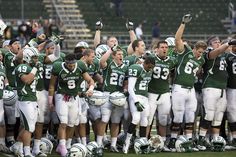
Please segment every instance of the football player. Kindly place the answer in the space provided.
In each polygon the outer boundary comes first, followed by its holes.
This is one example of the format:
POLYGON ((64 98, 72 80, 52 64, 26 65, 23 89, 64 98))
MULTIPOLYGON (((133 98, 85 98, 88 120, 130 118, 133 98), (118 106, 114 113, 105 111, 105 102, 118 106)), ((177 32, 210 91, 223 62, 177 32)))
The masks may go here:
POLYGON ((206 48, 207 48, 207 44, 205 42, 201 41, 196 42, 193 49, 192 49, 187 45, 183 43, 182 37, 185 27, 186 23, 190 22, 192 18, 190 14, 188 14, 183 16, 182 21, 175 35, 175 41, 176 51, 178 54, 177 59, 176 74, 172 88, 172 100, 173 120, 171 128, 171 138, 168 147, 172 150, 170 151, 175 151, 175 145, 176 139, 180 131, 181 126, 184 121, 185 123, 185 129, 184 127, 186 138, 192 140, 192 134, 194 122, 195 113, 197 105, 197 102, 195 92, 193 85, 194 85, 195 79, 196 74, 201 67, 205 61, 202 55, 206 48))
POLYGON ((74 126, 76 125, 79 112, 78 100, 79 96, 78 95, 78 91, 79 81, 81 76, 88 82, 89 88, 86 93, 87 96, 91 96, 93 94, 94 82, 87 72, 87 68, 79 63, 76 59, 74 54, 67 54, 65 58, 65 62, 55 62, 53 65, 52 73, 49 88, 49 92, 48 103, 51 109, 53 106, 53 99, 55 88, 56 82, 58 79, 57 87, 57 91, 55 95, 55 109, 60 120, 59 128, 58 131, 58 135, 59 143, 57 147, 56 151, 62 155, 60 156, 65 156, 67 153, 66 145, 66 141, 67 137, 73 135, 74 131, 74 126))
MULTIPOLYGON (((128 66, 126 66, 123 62, 123 53, 122 49, 118 46, 115 45, 105 53, 102 57, 100 61, 100 65, 103 70, 104 84, 104 92, 108 99, 111 93, 116 92, 118 91, 123 93, 125 90, 127 93, 127 80, 128 66), (108 60, 108 59, 111 55, 112 59, 113 60, 108 60)), ((117 106, 114 104, 112 104, 107 98, 107 102, 103 105, 101 107, 102 115, 97 135, 97 143, 101 146, 102 142, 103 134, 104 136, 106 126, 110 118, 111 114, 113 115, 111 118, 111 148, 110 148, 112 152, 119 152, 116 146, 118 131, 119 133, 119 123, 120 123, 124 113, 124 107, 126 106, 127 109, 127 104, 123 104, 123 106, 117 106)))
POLYGON ((230 45, 236 45, 236 40, 232 40, 224 44, 221 44, 220 40, 217 36, 213 36, 208 39, 208 47, 207 51, 204 56, 205 56, 206 63, 203 67, 204 72, 203 79, 203 90, 202 88, 203 96, 203 100, 205 111, 205 115, 202 119, 200 123, 200 127, 199 136, 198 146, 200 150, 205 150, 208 145, 205 138, 207 131, 210 125, 212 129, 211 129, 213 137, 219 136, 220 127, 224 113, 226 110, 226 106, 227 102, 226 98, 227 76, 227 71, 226 69, 227 65, 226 61, 227 53, 224 53, 230 45))
MULTIPOLYGON (((171 105, 170 93, 169 84, 169 79, 171 71, 175 68, 175 60, 168 56, 168 43, 165 41, 160 41, 157 43, 156 50, 155 48, 156 53, 153 57, 155 58, 155 66, 153 70, 152 78, 149 84, 148 91, 148 100, 150 108, 148 123, 148 126, 147 133, 149 133, 150 126, 152 123, 154 115, 156 111, 156 109, 158 110, 159 130, 160 131, 158 131, 162 138, 165 143, 166 139, 166 128, 168 121, 168 117, 170 113, 171 105)), ((168 151, 168 147, 164 147, 164 151, 168 151)))
POLYGON ((128 129, 126 138, 125 142, 123 146, 123 152, 127 155, 130 144, 130 141, 132 137, 132 135, 135 129, 138 124, 140 125, 140 137, 146 137, 146 128, 148 124, 149 109, 148 98, 148 83, 150 82, 152 73, 152 69, 154 68, 155 64, 155 60, 151 55, 147 56, 142 64, 134 64, 129 67, 128 76, 129 76, 128 81, 129 102, 129 105, 132 117, 132 121, 128 129))

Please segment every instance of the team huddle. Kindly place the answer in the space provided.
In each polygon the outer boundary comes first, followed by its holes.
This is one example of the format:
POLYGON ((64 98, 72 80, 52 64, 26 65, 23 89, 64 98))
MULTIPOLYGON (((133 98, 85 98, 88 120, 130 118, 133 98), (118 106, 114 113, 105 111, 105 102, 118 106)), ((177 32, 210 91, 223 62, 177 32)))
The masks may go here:
POLYGON ((106 44, 100 44, 101 31, 104 23, 97 21, 94 42, 95 50, 91 49, 85 41, 81 41, 75 46, 74 53, 65 54, 61 52, 60 47, 61 38, 55 34, 47 38, 42 35, 33 39, 22 48, 17 39, 5 40, 0 52, 0 151, 6 153, 12 153, 20 157, 47 156, 55 146, 58 153, 63 157, 94 157, 103 156, 103 148, 108 147, 111 152, 122 152, 127 154, 132 147, 137 154, 144 154, 162 152, 185 152, 210 150, 217 151, 225 151, 226 141, 232 150, 236 147, 236 100, 236 38, 222 42, 217 36, 210 37, 207 42, 199 41, 192 45, 182 39, 185 27, 191 20, 192 16, 188 14, 183 16, 182 21, 176 33, 175 38, 171 37, 157 42, 151 51, 147 51, 143 40, 137 39, 133 30, 133 23, 127 20, 126 27, 130 36, 130 44, 126 46, 119 46, 116 37, 109 37, 106 44), (229 136, 227 140, 220 136, 220 129, 224 114, 227 116, 229 136), (157 122, 157 136, 151 132, 154 118, 157 122), (199 130, 196 134, 196 119, 200 115, 199 130), (93 131, 95 140, 91 142, 90 127, 93 131), (106 134, 110 134, 109 144, 108 142, 106 134))

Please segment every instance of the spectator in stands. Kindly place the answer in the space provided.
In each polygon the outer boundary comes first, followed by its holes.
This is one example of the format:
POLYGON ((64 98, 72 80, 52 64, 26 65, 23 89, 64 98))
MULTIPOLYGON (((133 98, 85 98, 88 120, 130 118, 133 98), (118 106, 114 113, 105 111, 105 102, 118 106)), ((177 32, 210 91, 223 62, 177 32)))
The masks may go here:
POLYGON ((60 31, 58 26, 57 25, 55 20, 52 20, 49 26, 49 36, 53 35, 52 34, 52 33, 59 34, 60 31))
POLYGON ((142 27, 143 24, 141 23, 139 23, 138 27, 136 27, 135 31, 137 39, 142 39, 143 34, 142 27))
POLYGON ((157 21, 156 21, 153 26, 152 29, 152 42, 151 47, 153 47, 153 45, 156 45, 160 39, 160 23, 157 21))
POLYGON ((122 2, 124 0, 113 0, 113 1, 115 5, 115 9, 117 17, 118 16, 123 16, 122 2))

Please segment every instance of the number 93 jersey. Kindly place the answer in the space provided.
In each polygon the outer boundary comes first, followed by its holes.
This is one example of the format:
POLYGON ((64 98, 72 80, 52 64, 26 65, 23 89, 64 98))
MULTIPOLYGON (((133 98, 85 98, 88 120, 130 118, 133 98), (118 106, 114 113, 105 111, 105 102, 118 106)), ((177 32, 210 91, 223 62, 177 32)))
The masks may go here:
POLYGON ((161 94, 168 92, 169 92, 169 77, 171 70, 173 70, 175 68, 175 64, 176 64, 175 60, 168 57, 165 59, 161 59, 156 55, 154 56, 155 60, 155 66, 153 69, 152 79, 151 80, 149 84, 148 90, 150 93, 161 94))
POLYGON ((135 86, 135 87, 134 91, 136 95, 142 95, 147 97, 148 87, 148 83, 149 83, 151 79, 152 71, 147 72, 143 67, 143 65, 139 64, 134 64, 129 67, 129 72, 128 76, 131 77, 136 77, 137 79, 135 86))
POLYGON ((57 93, 60 94, 66 94, 72 96, 76 96, 78 93, 78 88, 81 77, 83 73, 87 72, 87 67, 80 61, 79 61, 75 63, 75 67, 73 71, 69 71, 65 66, 65 62, 55 62, 53 65, 52 73, 55 77, 56 75, 58 79, 57 93))
POLYGON ((177 64, 176 74, 174 83, 180 85, 182 85, 182 87, 192 88, 194 84, 195 80, 195 77, 197 72, 200 68, 205 62, 205 60, 203 56, 197 59, 194 55, 194 54, 191 48, 190 48, 185 45, 185 51, 177 56, 178 63, 177 64))
POLYGON ((26 64, 21 64, 17 66, 15 70, 16 76, 16 85, 18 97, 19 102, 20 101, 37 101, 36 93, 37 77, 36 75, 34 81, 31 82, 31 84, 27 84, 22 81, 21 78, 24 75, 26 75, 30 73, 32 69, 33 68, 26 64))
POLYGON ((128 67, 127 65, 123 64, 119 66, 113 61, 109 62, 107 62, 107 66, 105 70, 103 72, 104 76, 104 91, 113 92, 118 91, 122 92, 123 90, 123 85, 124 81, 127 77, 128 67))

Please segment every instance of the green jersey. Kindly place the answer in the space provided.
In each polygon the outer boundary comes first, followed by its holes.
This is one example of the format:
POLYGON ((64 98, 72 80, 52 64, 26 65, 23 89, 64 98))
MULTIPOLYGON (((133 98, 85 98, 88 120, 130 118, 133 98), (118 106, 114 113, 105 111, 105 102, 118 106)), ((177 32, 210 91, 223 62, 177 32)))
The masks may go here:
POLYGON ((154 55, 155 61, 155 66, 153 69, 152 78, 148 86, 148 92, 158 94, 162 94, 168 92, 169 92, 169 78, 171 70, 172 70, 175 68, 175 64, 176 64, 175 60, 174 60, 169 57, 168 57, 165 59, 164 60, 160 58, 156 55, 154 55))
POLYGON ((214 88, 225 89, 227 85, 227 80, 228 76, 226 68, 227 64, 226 62, 226 58, 227 54, 225 53, 218 56, 218 57, 214 59, 210 59, 209 60, 208 55, 210 52, 206 52, 204 55, 206 59, 206 62, 203 67, 204 72, 203 75, 203 88, 207 88, 210 87, 214 88))
POLYGON ((78 93, 79 80, 81 79, 81 75, 85 72, 87 72, 87 69, 85 65, 80 62, 77 62, 73 71, 70 71, 66 68, 65 63, 66 62, 55 62, 53 65, 52 73, 55 77, 56 75, 58 79, 57 89, 57 93, 62 94, 64 94, 72 96, 76 96, 78 93))
POLYGON ((205 61, 204 57, 202 55, 201 57, 197 59, 194 55, 192 49, 186 46, 185 47, 185 51, 177 56, 177 63, 176 74, 175 78, 174 83, 180 85, 184 88, 191 88, 194 86, 195 78, 197 72, 204 63, 205 61))
POLYGON ((16 85, 18 97, 19 102, 20 101, 37 101, 36 93, 37 77, 36 75, 34 79, 31 83, 32 84, 27 84, 22 81, 21 78, 24 75, 26 75, 30 73, 32 69, 32 67, 26 64, 21 64, 17 66, 15 70, 16 78, 16 85))
POLYGON ((6 77, 6 73, 5 68, 1 62, 0 63, 0 98, 1 100, 3 96, 4 82, 4 81, 6 77))
POLYGON ((227 70, 229 77, 228 76, 227 87, 229 88, 236 89, 236 54, 231 52, 232 53, 229 53, 226 59, 227 65, 227 70))
POLYGON ((38 59, 40 63, 40 65, 37 72, 38 73, 37 77, 38 75, 38 82, 36 88, 37 91, 41 91, 45 89, 44 86, 44 80, 43 76, 44 72, 43 64, 44 62, 45 54, 40 54, 38 58, 38 59))
MULTIPOLYGON (((92 77, 98 73, 99 71, 99 65, 100 67, 99 62, 99 61, 96 57, 93 62, 94 63, 90 65, 85 65, 87 64, 82 61, 78 61, 82 63, 80 64, 84 64, 84 66, 86 66, 88 71, 89 75, 92 77)), ((87 90, 87 85, 86 81, 82 78, 79 80, 79 84, 80 84, 78 91, 79 89, 79 93, 80 92, 84 91, 83 92, 87 90)))
POLYGON ((111 92, 111 93, 117 91, 123 92, 123 84, 125 79, 127 79, 128 68, 129 67, 124 64, 119 65, 119 67, 112 59, 111 61, 107 61, 107 66, 105 70, 104 68, 103 74, 104 82, 103 87, 105 92, 106 91, 111 92))
POLYGON ((6 69, 6 75, 8 79, 9 83, 9 84, 11 87, 15 87, 15 67, 17 66, 15 62, 15 56, 16 56, 15 54, 11 52, 7 52, 4 57, 4 61, 3 63, 6 69))
POLYGON ((144 69, 142 64, 134 64, 130 66, 128 70, 129 70, 128 72, 128 76, 131 77, 136 77, 137 79, 135 86, 135 87, 134 91, 136 95, 142 95, 147 97, 148 89, 148 85, 151 80, 152 72, 152 71, 147 72, 145 69, 144 69))
POLYGON ((129 56, 128 55, 128 51, 127 53, 128 46, 121 46, 121 48, 123 52, 123 57, 129 56))
POLYGON ((138 57, 135 55, 132 55, 125 57, 123 61, 123 63, 124 63, 128 66, 130 66, 137 63, 140 59, 140 57, 138 57))
POLYGON ((5 55, 5 54, 9 52, 9 50, 5 48, 0 48, 0 52, 4 57, 5 55))

